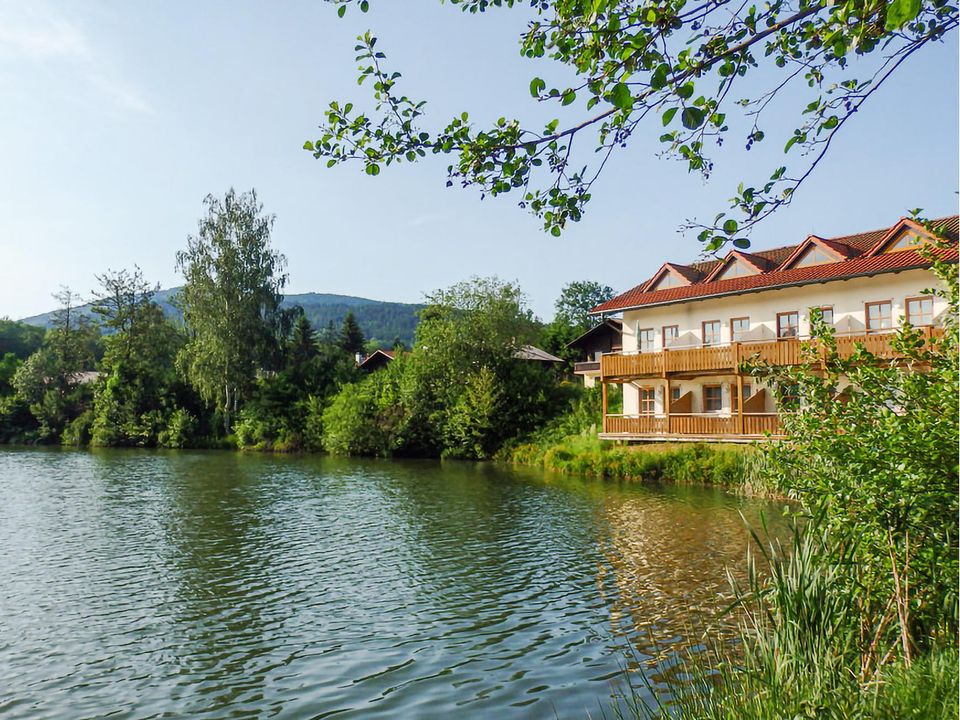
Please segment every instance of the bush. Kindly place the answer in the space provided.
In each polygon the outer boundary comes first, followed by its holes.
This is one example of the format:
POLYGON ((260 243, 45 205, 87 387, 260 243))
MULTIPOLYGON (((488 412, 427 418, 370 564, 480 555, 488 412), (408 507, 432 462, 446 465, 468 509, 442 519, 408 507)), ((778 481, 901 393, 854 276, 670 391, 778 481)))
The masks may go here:
POLYGON ((61 444, 64 445, 78 447, 84 447, 90 443, 91 431, 94 416, 92 410, 87 409, 68 423, 61 436, 61 444))
POLYGON ((595 434, 569 436, 558 441, 545 440, 515 446, 500 453, 498 459, 513 463, 537 466, 553 472, 584 475, 613 480, 649 482, 660 481, 722 487, 749 494, 776 494, 773 488, 760 481, 755 469, 756 450, 749 446, 708 445, 704 444, 670 445, 658 444, 627 446, 620 446, 598 439, 595 434))
POLYGON ((193 439, 196 426, 196 419, 186 410, 179 408, 172 413, 165 429, 159 433, 158 442, 161 447, 176 449, 190 447, 193 439))

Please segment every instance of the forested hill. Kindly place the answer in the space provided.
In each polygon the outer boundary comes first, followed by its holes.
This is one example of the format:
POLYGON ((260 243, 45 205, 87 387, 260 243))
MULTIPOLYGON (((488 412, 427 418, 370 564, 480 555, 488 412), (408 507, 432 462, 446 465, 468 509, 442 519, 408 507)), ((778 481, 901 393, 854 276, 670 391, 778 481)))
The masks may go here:
MULTIPOLYGON (((384 346, 390 346, 397 337, 408 345, 412 344, 414 332, 417 324, 417 312, 423 305, 381 301, 352 296, 321 293, 286 294, 282 307, 302 306, 315 329, 322 330, 331 323, 338 329, 348 311, 352 311, 366 338, 379 340, 384 346)), ((157 291, 154 299, 170 317, 179 317, 179 313, 171 301, 180 288, 157 291)), ((23 323, 43 327, 50 327, 53 311, 22 319, 23 323)), ((91 305, 85 305, 79 310, 83 314, 92 316, 91 305)))

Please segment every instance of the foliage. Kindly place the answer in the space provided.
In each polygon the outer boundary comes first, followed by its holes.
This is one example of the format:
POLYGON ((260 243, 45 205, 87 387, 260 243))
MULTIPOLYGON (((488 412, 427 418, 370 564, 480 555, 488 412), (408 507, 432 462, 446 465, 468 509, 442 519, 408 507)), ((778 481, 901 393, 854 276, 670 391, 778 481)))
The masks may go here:
POLYGON ((0 322, 0 357, 10 352, 17 358, 22 360, 27 358, 41 346, 45 332, 43 328, 35 327, 24 323, 2 318, 0 322))
POLYGON ((330 453, 342 455, 388 456, 402 448, 405 414, 400 395, 400 385, 406 364, 401 360, 393 363, 383 370, 373 373, 360 382, 345 384, 335 396, 322 415, 323 446, 330 453))
POLYGON ((17 370, 23 362, 12 352, 6 352, 0 359, 0 396, 10 395, 13 391, 12 380, 17 370))
POLYGON ((190 412, 182 408, 177 408, 171 414, 166 427, 158 434, 158 446, 177 449, 191 447, 196 436, 197 422, 190 412))
MULTIPOLYGON (((580 220, 596 179, 613 152, 625 147, 644 121, 651 122, 667 154, 684 161, 689 171, 708 176, 714 168, 708 150, 736 131, 748 150, 769 132, 767 112, 785 92, 803 93, 802 112, 776 142, 804 158, 799 173, 778 166, 764 182, 740 185, 732 203, 740 220, 720 214, 700 235, 712 250, 731 240, 738 248, 750 245, 744 231, 790 201, 849 120, 908 57, 958 27, 957 5, 943 0, 800 0, 796 2, 746 3, 732 8, 724 3, 690 4, 683 0, 633 2, 618 0, 452 0, 470 13, 529 4, 531 17, 521 37, 520 55, 532 59, 548 58, 576 78, 553 87, 537 76, 528 85, 535 101, 571 108, 540 129, 503 116, 486 128, 473 125, 466 111, 432 130, 424 126, 426 104, 398 92, 399 73, 386 69, 386 57, 369 31, 358 38, 359 82, 372 85, 375 109, 367 114, 348 102, 331 102, 318 138, 303 147, 330 166, 351 161, 361 163, 368 175, 378 175, 384 165, 417 161, 429 154, 452 156, 447 184, 475 185, 485 194, 521 193, 520 205, 542 218, 545 229, 558 236, 568 222, 580 220), (593 134, 585 149, 574 144, 586 134, 593 134)), ((343 12, 354 0, 331 0, 343 12)), ((369 9, 370 0, 358 0, 361 10, 369 9)))
POLYGON ((254 190, 238 196, 232 187, 222 199, 209 195, 204 199, 208 214, 200 221, 198 235, 189 237, 187 249, 177 253, 177 266, 185 275, 185 284, 177 299, 189 332, 189 339, 179 356, 179 366, 205 401, 213 403, 221 410, 225 432, 229 433, 232 416, 253 384, 257 369, 272 356, 276 347, 281 291, 286 281, 284 257, 270 248, 270 233, 274 220, 273 215, 264 215, 254 190))
POLYGON ((338 340, 338 345, 340 349, 349 354, 353 355, 364 352, 365 348, 365 341, 364 336, 352 312, 348 312, 342 324, 338 340))
POLYGON ((739 642, 735 647, 713 645, 704 652, 685 656, 682 666, 681 681, 666 687, 652 687, 653 702, 642 700, 639 692, 622 703, 631 714, 644 719, 686 717, 708 720, 816 718, 827 720, 897 720, 904 717, 955 718, 958 710, 957 653, 955 647, 941 647, 909 667, 904 663, 880 668, 867 683, 853 670, 860 665, 857 607, 850 605, 844 578, 850 558, 838 558, 830 532, 809 524, 795 527, 789 550, 778 542, 767 543, 754 533, 755 546, 760 552, 764 573, 751 558, 746 588, 734 584, 735 606, 740 612, 739 642))
POLYGON ((576 281, 565 285, 555 304, 555 318, 543 329, 542 344, 547 351, 564 359, 570 364, 580 359, 580 352, 567 348, 567 345, 588 330, 595 321, 588 313, 599 304, 614 297, 615 293, 612 288, 593 281, 576 281))
POLYGON ((279 371, 262 374, 251 391, 250 398, 241 412, 236 427, 237 442, 240 448, 279 451, 296 451, 304 449, 321 449, 318 436, 324 404, 342 385, 356 378, 358 373, 353 357, 337 345, 327 342, 317 343, 313 329, 303 314, 296 321, 291 337, 283 349, 284 365, 279 371))
POLYGON ((88 408, 90 395, 89 388, 84 385, 80 373, 93 369, 99 333, 83 316, 76 313, 77 296, 65 287, 54 296, 61 304, 53 319, 53 326, 46 334, 40 348, 26 359, 17 369, 11 381, 18 398, 26 404, 37 422, 35 439, 44 442, 58 442, 67 426, 88 408))
POLYGON ((322 417, 324 445, 329 452, 349 454, 397 454, 482 459, 488 457, 509 438, 532 430, 562 407, 564 392, 551 370, 514 357, 521 346, 536 337, 537 325, 518 286, 491 278, 476 278, 433 293, 421 316, 415 345, 411 353, 401 355, 384 370, 373 373, 360 383, 344 387, 322 417))
MULTIPOLYGON (((398 338, 407 345, 412 344, 418 320, 418 313, 424 306, 417 304, 386 302, 343 303, 331 302, 316 303, 310 301, 313 296, 308 295, 290 296, 289 299, 301 303, 308 318, 315 328, 324 328, 331 323, 337 328, 341 326, 348 313, 352 313, 365 338, 378 338, 383 342, 398 338)), ((379 347, 387 347, 380 341, 379 347)))
POLYGON ((635 482, 666 482, 721 487, 745 494, 771 494, 776 492, 758 480, 754 471, 753 454, 749 448, 695 444, 670 445, 618 446, 598 440, 595 435, 587 433, 554 440, 519 444, 504 451, 497 457, 513 463, 536 466, 551 472, 588 476, 608 480, 635 482))
POLYGON ((930 292, 948 296, 950 308, 942 337, 928 337, 921 331, 904 325, 892 343, 906 362, 881 361, 862 348, 849 359, 839 358, 831 330, 819 321, 809 350, 812 368, 758 368, 754 371, 773 381, 783 403, 787 391, 801 399, 783 423, 792 441, 771 447, 766 457, 768 475, 803 504, 807 517, 830 531, 838 555, 850 558, 843 579, 848 599, 860 619, 858 641, 863 663, 857 674, 866 680, 891 657, 900 656, 907 664, 941 638, 955 638, 958 628, 958 600, 957 473, 958 403, 957 266, 937 263, 936 270, 944 287, 930 292))
POLYGON ((183 337, 166 318, 162 309, 152 301, 153 293, 138 270, 131 274, 125 271, 100 275, 101 297, 92 307, 104 325, 114 332, 103 340, 106 350, 100 364, 100 374, 95 393, 89 442, 96 446, 154 446, 158 444, 160 434, 167 426, 178 401, 183 402, 189 391, 181 382, 174 368, 176 356, 183 343, 183 337))
POLYGON ((589 328, 594 322, 589 313, 595 307, 613 298, 616 294, 612 288, 594 281, 575 281, 564 286, 555 304, 555 320, 579 330, 581 333, 589 328))

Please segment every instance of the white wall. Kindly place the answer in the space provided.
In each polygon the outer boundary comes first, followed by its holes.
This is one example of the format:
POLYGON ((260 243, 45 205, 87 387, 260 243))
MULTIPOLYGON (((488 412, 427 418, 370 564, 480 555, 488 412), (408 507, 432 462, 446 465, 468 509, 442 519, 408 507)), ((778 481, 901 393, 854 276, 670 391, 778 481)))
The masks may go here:
MULTIPOLYGON (((671 305, 626 311, 623 318, 623 352, 637 352, 637 329, 655 328, 655 350, 662 350, 662 326, 679 325, 680 338, 672 347, 696 346, 701 343, 702 321, 721 320, 721 342, 730 343, 730 318, 747 316, 751 321, 751 340, 775 339, 777 313, 796 311, 800 317, 800 337, 810 335, 810 308, 831 305, 834 309, 834 324, 838 332, 865 332, 865 304, 869 302, 891 301, 893 328, 899 327, 905 313, 905 298, 924 295, 922 291, 938 284, 936 277, 930 270, 912 270, 853 279, 833 281, 793 288, 773 289, 737 296, 706 299, 671 305)), ((673 386, 680 385, 682 393, 693 390, 693 412, 702 412, 702 385, 722 383, 724 412, 731 412, 729 386, 736 383, 735 376, 705 376, 692 380, 672 380, 673 386)), ((630 415, 639 413, 639 386, 653 386, 663 388, 657 394, 657 414, 663 413, 663 400, 666 384, 662 379, 652 378, 624 384, 623 413, 630 415)), ((947 310, 947 303, 941 298, 934 298, 934 322, 947 310)), ((776 412, 772 392, 768 391, 765 412, 776 412)), ((763 386, 754 379, 746 379, 755 392, 763 386)))
MULTIPOLYGON (((655 350, 662 349, 662 326, 679 325, 681 341, 673 346, 699 346, 703 321, 721 320, 721 339, 723 343, 730 342, 730 318, 746 316, 750 318, 752 339, 776 338, 776 313, 796 311, 800 314, 800 337, 810 334, 810 307, 828 305, 834 306, 834 322, 838 332, 862 332, 865 328, 865 302, 891 301, 893 326, 898 327, 904 314, 905 299, 922 295, 923 290, 937 284, 936 278, 930 270, 911 270, 848 280, 839 280, 792 288, 772 289, 736 296, 698 300, 677 304, 626 311, 623 316, 623 352, 637 351, 637 328, 655 328, 655 350)), ((940 298, 934 298, 934 315, 938 318, 946 309, 946 302, 940 298)))
MULTIPOLYGON (((693 379, 671 379, 671 388, 680 387, 681 396, 688 392, 692 393, 691 413, 706 413, 703 405, 703 385, 722 385, 722 409, 717 415, 732 415, 731 393, 736 393, 737 380, 735 375, 711 375, 693 379)), ((665 415, 664 399, 667 392, 667 381, 660 378, 649 378, 623 384, 623 415, 639 415, 639 388, 644 387, 655 387, 655 415, 665 415)), ((777 412, 772 390, 762 382, 754 378, 744 376, 743 383, 751 386, 751 395, 762 389, 768 389, 762 412, 769 413, 777 412)))

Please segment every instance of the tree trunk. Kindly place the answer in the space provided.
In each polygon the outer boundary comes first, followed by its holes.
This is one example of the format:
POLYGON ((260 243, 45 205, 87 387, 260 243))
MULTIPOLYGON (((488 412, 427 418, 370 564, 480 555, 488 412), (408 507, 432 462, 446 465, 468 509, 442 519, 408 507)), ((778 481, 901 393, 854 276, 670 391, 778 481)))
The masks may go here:
POLYGON ((232 407, 231 396, 231 388, 228 382, 225 386, 225 400, 223 408, 224 431, 226 436, 230 434, 231 424, 231 411, 232 407))

